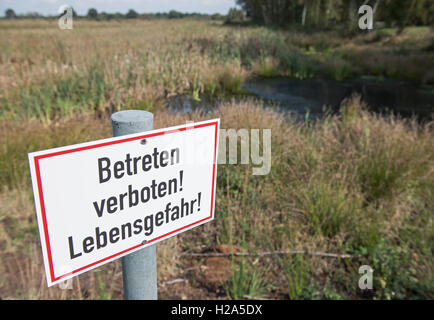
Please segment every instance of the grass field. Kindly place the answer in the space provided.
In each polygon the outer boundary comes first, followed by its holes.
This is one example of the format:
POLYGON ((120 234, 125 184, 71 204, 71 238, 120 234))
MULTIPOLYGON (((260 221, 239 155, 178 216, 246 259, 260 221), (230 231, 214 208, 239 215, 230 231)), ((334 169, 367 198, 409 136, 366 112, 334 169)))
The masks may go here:
POLYGON ((307 33, 271 30, 257 27, 228 27, 214 21, 174 20, 103 22, 77 21, 72 31, 58 30, 56 21, 0 21, 0 298, 8 299, 122 299, 122 279, 120 262, 116 261, 74 278, 72 291, 46 287, 27 160, 27 152, 92 140, 111 136, 110 112, 126 109, 145 109, 155 113, 155 128, 220 117, 222 128, 272 129, 272 169, 268 176, 252 176, 250 165, 219 165, 215 221, 158 244, 159 298, 233 298, 257 297, 277 299, 393 299, 434 298, 433 258, 434 166, 434 139, 432 123, 419 124, 415 121, 370 114, 357 96, 342 102, 341 112, 316 121, 297 122, 274 111, 260 108, 261 102, 243 95, 241 84, 246 78, 283 76, 301 78, 319 76, 340 79, 363 75, 408 79, 428 84, 434 81, 434 37, 428 28, 409 28, 397 36, 394 30, 381 30, 364 35, 348 37, 332 32, 307 33), (216 107, 210 112, 175 113, 167 110, 167 100, 178 95, 188 95, 199 104, 204 98, 216 107), (188 253, 227 252, 257 252, 294 251, 298 253, 223 257, 191 257, 188 253), (362 264, 374 268, 374 290, 363 291, 358 288, 359 268, 362 264), (332 257, 314 253, 331 253, 347 256, 332 257))

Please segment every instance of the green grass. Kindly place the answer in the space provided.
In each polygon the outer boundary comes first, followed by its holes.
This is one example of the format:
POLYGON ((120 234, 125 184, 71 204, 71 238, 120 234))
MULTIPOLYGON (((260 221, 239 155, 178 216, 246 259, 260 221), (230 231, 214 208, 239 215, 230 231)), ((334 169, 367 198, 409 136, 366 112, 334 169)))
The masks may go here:
POLYGON ((298 207, 305 212, 305 216, 308 224, 312 226, 311 232, 326 237, 332 238, 342 232, 350 234, 349 230, 355 230, 354 227, 357 222, 358 217, 362 214, 362 200, 356 195, 349 194, 345 187, 338 182, 333 184, 328 181, 314 180, 307 186, 306 190, 299 190, 297 198, 298 207))
MULTIPOLYGON (((263 110, 261 101, 244 99, 240 85, 250 76, 306 78, 321 75, 341 80, 356 75, 384 76, 388 74, 419 80, 431 67, 432 51, 424 51, 432 41, 430 34, 410 30, 401 34, 359 35, 350 40, 334 32, 309 34, 249 27, 237 28, 187 20, 113 23, 79 22, 73 33, 60 33, 47 27, 41 22, 18 21, 16 28, 3 27, 5 36, 0 39, 2 50, 0 65, 0 259, 9 263, 0 265, 4 280, 0 285, 1 297, 23 297, 66 298, 66 292, 41 289, 42 263, 36 231, 27 156, 28 152, 104 138, 111 136, 110 112, 130 108, 152 110, 155 115, 155 127, 160 128, 196 120, 220 117, 222 128, 272 129, 272 166, 269 176, 252 176, 252 165, 219 165, 217 179, 216 218, 213 222, 178 236, 170 245, 161 245, 160 257, 171 272, 164 270, 163 278, 187 277, 177 255, 184 251, 193 252, 205 247, 211 250, 218 244, 229 244, 249 252, 292 250, 352 254, 353 258, 341 259, 312 256, 305 254, 234 258, 232 276, 224 291, 228 298, 241 299, 245 296, 304 299, 374 298, 378 299, 413 298, 433 299, 433 264, 434 160, 432 123, 419 124, 414 121, 370 114, 357 96, 343 102, 340 113, 314 121, 307 116, 304 123, 297 123, 271 110, 263 110), (163 108, 168 98, 187 94, 199 104, 209 98, 215 106, 209 113, 174 114, 163 108), (374 269, 374 290, 368 293, 358 290, 358 268, 365 263, 374 269), (29 270, 14 277, 14 264, 28 266, 29 270), (237 96, 237 101, 219 103, 219 99, 237 96)), ((119 298, 120 277, 112 281, 112 275, 100 272, 88 296, 75 289, 70 297, 119 298)))
POLYGON ((309 262, 301 255, 290 256, 285 259, 284 264, 285 275, 287 284, 287 290, 289 299, 293 300, 302 298, 306 293, 307 290, 310 283, 310 274, 311 274, 309 262))
POLYGON ((235 263, 233 259, 233 275, 229 282, 226 286, 225 290, 227 295, 230 299, 238 300, 242 300, 250 298, 260 298, 264 291, 265 283, 264 285, 264 280, 257 270, 254 269, 251 271, 248 270, 244 259, 241 259, 237 268, 235 263))
MULTIPOLYGON (((268 297, 287 297, 293 299, 392 298, 432 298, 433 233, 432 222, 434 181, 431 174, 434 156, 432 152, 433 134, 429 124, 423 126, 410 121, 374 115, 365 111, 356 97, 346 102, 340 115, 305 123, 295 123, 281 118, 274 111, 257 108, 254 101, 225 103, 210 114, 175 115, 165 111, 155 112, 156 127, 165 127, 191 119, 199 120, 211 117, 221 117, 223 128, 272 128, 272 169, 268 176, 252 176, 250 165, 219 165, 217 180, 216 220, 202 229, 196 229, 180 236, 178 250, 195 250, 202 245, 229 244, 249 252, 284 250, 298 250, 360 255, 349 259, 313 257, 304 254, 271 256, 267 258, 247 257, 233 260, 233 276, 226 286, 226 295, 235 300, 245 296, 268 297), (365 263, 374 269, 374 291, 367 294, 358 289, 358 268, 365 263)), ((15 211, 25 217, 34 215, 29 183, 27 152, 111 136, 109 118, 103 120, 91 113, 83 113, 67 120, 47 121, 2 121, 1 127, 0 173, 4 199, 2 203, 2 226, 13 233, 5 233, 2 241, 27 243, 34 238, 35 222, 16 224, 15 211), (27 196, 19 206, 14 205, 17 189, 27 196), (14 210, 5 205, 10 202, 14 210)), ((97 286, 95 296, 116 297, 109 289, 97 286)), ((27 246, 14 246, 16 251, 27 246)))
POLYGON ((363 33, 350 38, 333 31, 309 34, 298 31, 282 31, 256 27, 234 28, 204 21, 150 21, 113 23, 86 21, 79 21, 72 32, 66 34, 56 29, 48 30, 46 21, 17 21, 15 29, 10 28, 10 22, 2 22, 0 26, 6 35, 0 40, 0 47, 5 48, 1 57, 0 119, 26 119, 34 117, 47 120, 70 116, 74 113, 91 111, 101 113, 121 109, 136 108, 154 110, 163 106, 167 97, 186 94, 199 103, 204 98, 210 99, 243 95, 241 85, 248 77, 286 77, 302 79, 316 76, 343 80, 360 76, 390 77, 413 80, 430 84, 432 80, 433 52, 427 49, 432 45, 433 37, 423 29, 409 28, 399 35, 382 28, 370 34, 363 33), (150 31, 144 35, 140 30, 144 28, 150 31), (155 34, 166 34, 163 39, 155 34), (113 42, 108 41, 109 37, 117 40, 113 42))

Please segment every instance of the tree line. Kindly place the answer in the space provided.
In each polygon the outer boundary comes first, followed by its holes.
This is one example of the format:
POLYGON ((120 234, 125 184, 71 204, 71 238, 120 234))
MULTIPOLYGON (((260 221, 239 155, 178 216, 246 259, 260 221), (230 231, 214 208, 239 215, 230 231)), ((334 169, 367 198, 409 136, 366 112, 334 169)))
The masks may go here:
MULTIPOLYGON (((162 18, 173 19, 178 19, 191 17, 218 20, 224 20, 228 23, 250 23, 268 26, 288 26, 299 25, 303 27, 315 27, 326 28, 340 26, 356 27, 358 19, 358 9, 363 5, 370 5, 373 9, 375 22, 383 22, 387 26, 394 26, 402 28, 411 25, 427 25, 434 26, 434 0, 235 0, 240 9, 232 7, 226 15, 194 13, 185 13, 174 10, 160 13, 139 13, 132 9, 125 13, 113 13, 99 12, 94 8, 90 8, 86 15, 79 16, 73 9, 74 18, 84 18, 93 20, 146 19, 162 18)), ((5 19, 30 18, 45 18, 38 13, 33 12, 18 16, 12 9, 6 9, 5 14, 5 19)))
MULTIPOLYGON (((302 26, 323 27, 330 27, 338 25, 356 25, 358 20, 358 9, 363 5, 369 5, 373 8, 375 21, 382 21, 388 26, 392 26, 403 27, 411 25, 434 25, 434 0, 237 0, 237 4, 241 7, 246 19, 256 24, 271 26, 282 26, 298 24, 302 26)), ((237 15, 234 11, 232 14, 237 15)))
MULTIPOLYGON (((139 13, 133 9, 131 9, 126 13, 113 13, 99 12, 94 8, 90 8, 86 15, 78 15, 76 11, 73 8, 73 17, 94 20, 108 20, 131 19, 151 19, 156 18, 179 19, 191 17, 196 18, 204 18, 216 20, 220 20, 224 19, 224 16, 218 13, 214 14, 205 14, 193 12, 194 13, 185 13, 174 10, 168 12, 146 13, 139 13)), ((30 12, 25 14, 17 15, 14 10, 9 8, 5 11, 4 18, 7 19, 24 19, 55 18, 61 15, 51 16, 45 16, 40 14, 36 12, 30 12)))

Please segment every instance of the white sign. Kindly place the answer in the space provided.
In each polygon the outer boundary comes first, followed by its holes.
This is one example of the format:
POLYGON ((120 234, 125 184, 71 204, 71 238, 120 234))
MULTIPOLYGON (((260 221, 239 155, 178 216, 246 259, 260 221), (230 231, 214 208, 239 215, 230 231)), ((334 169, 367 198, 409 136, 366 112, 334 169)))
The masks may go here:
POLYGON ((36 210, 48 286, 58 283, 118 258, 212 220, 214 213, 219 127, 219 119, 207 121, 129 135, 30 153, 29 158, 36 210))

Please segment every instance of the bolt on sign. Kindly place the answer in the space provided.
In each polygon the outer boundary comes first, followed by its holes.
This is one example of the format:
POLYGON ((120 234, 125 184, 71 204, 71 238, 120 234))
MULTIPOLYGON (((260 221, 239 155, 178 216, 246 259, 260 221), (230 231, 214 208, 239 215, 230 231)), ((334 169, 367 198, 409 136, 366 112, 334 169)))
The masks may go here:
POLYGON ((214 215, 217 162, 219 119, 205 121, 69 146, 28 153, 40 237, 48 287, 140 249, 153 244, 212 220, 214 215))

